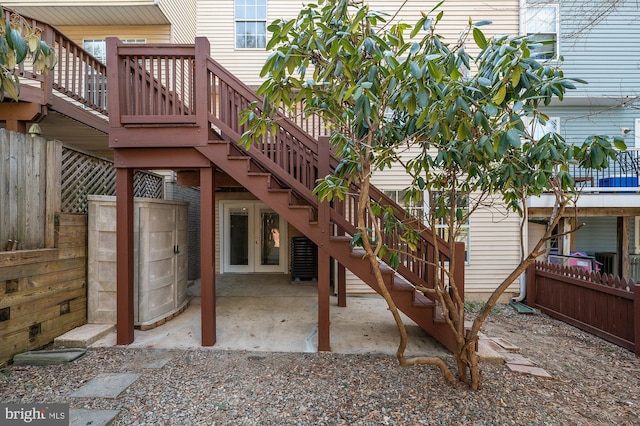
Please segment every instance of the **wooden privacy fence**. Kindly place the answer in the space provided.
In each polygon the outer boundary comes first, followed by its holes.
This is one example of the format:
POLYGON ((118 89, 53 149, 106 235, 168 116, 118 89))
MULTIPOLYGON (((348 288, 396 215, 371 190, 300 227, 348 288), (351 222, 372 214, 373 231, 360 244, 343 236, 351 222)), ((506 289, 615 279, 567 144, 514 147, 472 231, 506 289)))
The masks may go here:
MULTIPOLYGON (((87 213, 87 195, 115 195, 115 169, 112 161, 89 154, 68 146, 64 146, 59 142, 0 129, 0 252, 6 250, 48 248, 54 247, 54 216, 56 212, 77 213, 87 213)), ((136 197, 153 198, 163 198, 163 177, 156 174, 137 170, 134 176, 134 192, 136 197)))
POLYGON ((527 304, 538 309, 547 314, 630 350, 640 357, 640 283, 606 274, 590 272, 580 268, 568 267, 538 261, 527 270, 527 304))

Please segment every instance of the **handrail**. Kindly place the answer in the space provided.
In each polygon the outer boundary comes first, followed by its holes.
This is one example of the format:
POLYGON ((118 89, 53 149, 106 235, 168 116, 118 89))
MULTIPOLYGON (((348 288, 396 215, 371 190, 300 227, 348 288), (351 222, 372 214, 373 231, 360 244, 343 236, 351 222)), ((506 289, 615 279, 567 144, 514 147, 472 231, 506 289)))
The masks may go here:
POLYGON ((106 66, 50 24, 17 13, 5 7, 4 12, 7 23, 12 14, 20 15, 28 25, 33 29, 37 28, 41 30, 41 39, 47 43, 57 56, 58 62, 53 70, 46 74, 38 73, 31 64, 25 63, 21 64, 19 71, 22 78, 40 82, 40 88, 44 93, 43 99, 46 104, 50 104, 52 100, 52 90, 72 99, 81 105, 103 115, 107 116, 106 101, 107 88, 106 81, 107 73, 106 66))

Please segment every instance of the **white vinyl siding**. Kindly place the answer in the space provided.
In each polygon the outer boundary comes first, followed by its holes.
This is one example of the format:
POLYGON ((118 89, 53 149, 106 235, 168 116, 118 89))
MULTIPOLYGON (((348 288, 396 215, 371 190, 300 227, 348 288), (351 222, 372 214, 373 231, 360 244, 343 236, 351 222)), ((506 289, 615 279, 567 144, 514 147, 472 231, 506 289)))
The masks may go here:
MULTIPOLYGON (((235 20, 233 0, 203 0, 198 3, 198 14, 197 31, 198 35, 205 36, 210 40, 212 57, 219 62, 245 83, 254 86, 261 84, 263 80, 258 76, 268 54, 265 50, 235 49, 235 20)), ((489 3, 470 1, 449 0, 443 3, 444 17, 438 31, 444 38, 446 42, 455 43, 461 30, 467 25, 470 17, 475 21, 490 20, 493 24, 483 27, 488 36, 499 34, 518 34, 519 0, 496 0, 489 3)), ((368 2, 372 9, 383 10, 393 14, 398 7, 405 4, 397 19, 412 24, 419 19, 422 12, 428 12, 433 5, 420 0, 410 0, 406 2, 399 0, 380 1, 376 0, 368 2)), ((268 0, 267 9, 267 25, 276 19, 294 18, 302 6, 303 1, 268 0)), ((469 51, 474 52, 473 48, 469 45, 469 51)), ((267 33, 267 41, 271 34, 267 33)))
POLYGON ((171 43, 186 44, 194 44, 196 35, 197 9, 197 0, 163 0, 158 1, 159 7, 167 17, 171 23, 171 43))

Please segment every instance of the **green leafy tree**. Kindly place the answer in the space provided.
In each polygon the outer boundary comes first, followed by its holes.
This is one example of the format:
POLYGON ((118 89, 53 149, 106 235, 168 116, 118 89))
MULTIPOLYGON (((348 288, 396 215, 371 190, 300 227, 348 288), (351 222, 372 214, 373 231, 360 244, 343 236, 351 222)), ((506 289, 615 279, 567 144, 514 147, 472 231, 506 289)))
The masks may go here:
POLYGON ((30 27, 24 18, 17 14, 11 13, 8 22, 4 11, 0 6, 0 89, 14 100, 18 100, 20 88, 20 82, 16 70, 28 59, 32 59, 34 71, 38 73, 46 73, 56 65, 56 54, 41 38, 41 29, 30 27))
MULTIPOLYGON (((381 207, 368 200, 371 176, 400 161, 413 181, 407 189, 407 203, 421 202, 426 195, 429 207, 422 220, 430 225, 430 230, 453 246, 471 214, 496 199, 507 209, 526 216, 525 199, 550 191, 556 195, 556 212, 550 220, 549 230, 530 254, 523 253, 520 265, 498 285, 469 329, 465 327, 464 301, 458 291, 452 271, 466 259, 453 256, 444 272, 445 279, 418 289, 441 304, 446 320, 457 339, 456 358, 458 380, 469 383, 474 390, 481 387, 479 364, 475 349, 481 324, 504 291, 543 251, 544 241, 551 236, 552 229, 575 199, 575 182, 568 169, 571 163, 594 169, 606 167, 615 154, 614 143, 623 148, 623 142, 602 136, 593 136, 580 146, 569 144, 557 133, 549 133, 538 139, 533 137, 528 121, 544 123, 547 118, 538 108, 562 96, 579 81, 565 77, 559 68, 542 64, 530 57, 531 41, 524 37, 487 38, 480 28, 489 22, 469 23, 455 43, 447 44, 435 30, 443 15, 439 5, 419 18, 415 25, 387 22, 387 14, 344 0, 322 0, 303 8, 295 20, 277 20, 268 27, 273 34, 266 48, 273 50, 261 72, 266 79, 258 91, 265 103, 243 114, 250 128, 241 141, 249 145, 254 138, 266 136, 274 123, 277 107, 292 111, 301 106, 306 115, 318 115, 332 130, 330 140, 342 162, 333 175, 322 178, 315 190, 321 200, 341 199, 354 181, 359 187, 358 233, 353 241, 362 246, 379 280, 379 286, 401 332, 397 356, 401 365, 436 364, 450 382, 456 380, 442 359, 427 357, 405 358, 406 334, 401 318, 379 274, 379 257, 396 267, 398 256, 384 245, 379 228, 368 229, 364 218, 381 213, 381 207), (471 56, 465 48, 473 42, 478 53, 471 56), (411 160, 402 160, 408 151, 417 153, 411 160)), ((417 235, 409 225, 387 220, 384 227, 395 228, 410 245, 417 235)))

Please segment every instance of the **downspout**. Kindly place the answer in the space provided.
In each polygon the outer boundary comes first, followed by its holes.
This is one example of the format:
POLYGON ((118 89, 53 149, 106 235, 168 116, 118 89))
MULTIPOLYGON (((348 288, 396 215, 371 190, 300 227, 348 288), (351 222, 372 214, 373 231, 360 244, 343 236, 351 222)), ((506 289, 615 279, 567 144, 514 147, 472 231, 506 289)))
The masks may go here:
MULTIPOLYGON (((512 302, 521 302, 525 299, 526 295, 526 272, 523 272, 520 276, 520 288, 518 296, 512 298, 512 302)), ((525 30, 525 20, 526 0, 519 0, 519 34, 524 34, 525 30)), ((528 224, 523 223, 525 217, 520 217, 520 226, 522 230, 523 235, 522 236, 524 244, 528 246, 528 224)), ((525 254, 520 249, 520 262, 522 262, 525 254)), ((524 204, 523 208, 525 209, 528 207, 524 204)))
MULTIPOLYGON (((525 299, 526 295, 526 271, 520 275, 519 295, 512 298, 512 302, 521 302, 525 299)), ((519 224, 522 230, 523 247, 527 250, 528 242, 528 223, 526 224, 523 223, 525 217, 520 217, 520 222, 519 224)), ((520 252, 520 262, 522 262, 524 258, 525 254, 523 250, 519 250, 520 252)), ((525 204, 524 209, 528 208, 525 204)))

